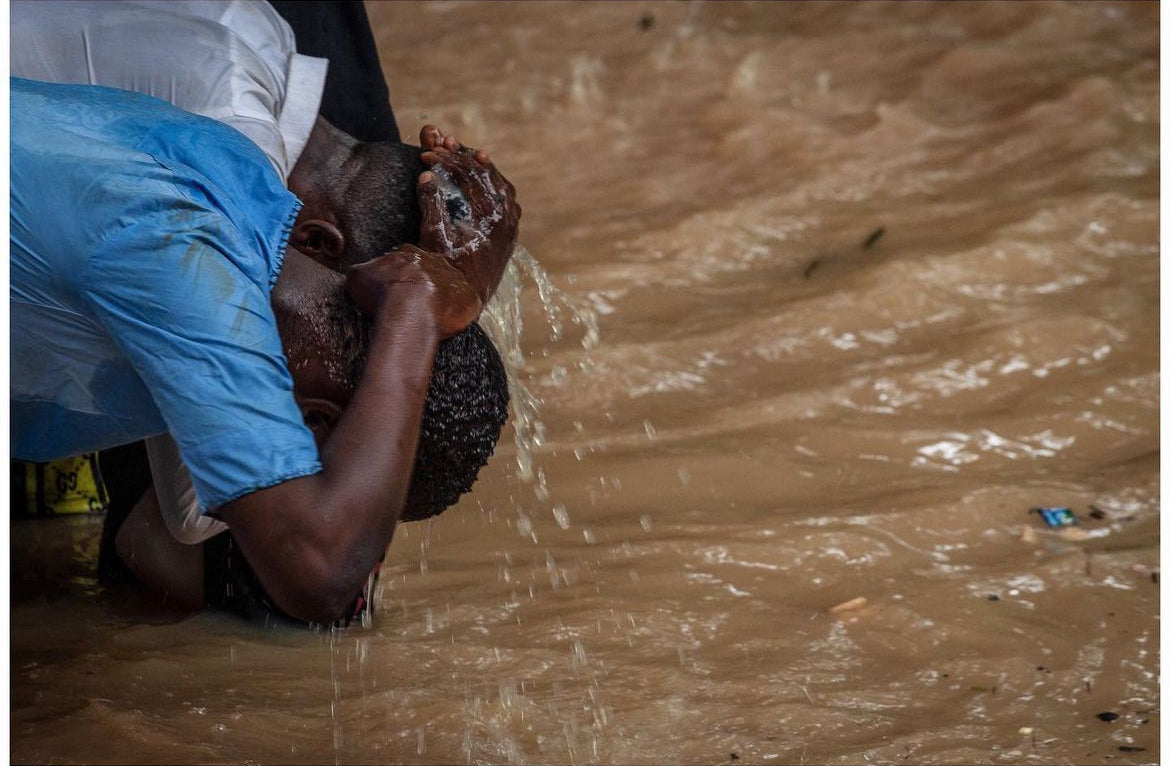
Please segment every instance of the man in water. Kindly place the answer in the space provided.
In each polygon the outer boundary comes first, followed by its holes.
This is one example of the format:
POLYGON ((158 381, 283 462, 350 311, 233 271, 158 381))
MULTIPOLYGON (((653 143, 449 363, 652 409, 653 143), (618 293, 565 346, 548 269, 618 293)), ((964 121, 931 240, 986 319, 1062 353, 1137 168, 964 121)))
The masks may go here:
MULTIPOLYGON (((178 4, 167 2, 38 2, 13 3, 12 74, 44 81, 99 84, 147 93, 235 127, 256 142, 305 206, 290 239, 300 251, 339 271, 348 263, 366 260, 405 242, 417 242, 419 213, 414 182, 423 168, 417 150, 399 142, 371 38, 364 47, 339 44, 329 26, 341 26, 351 35, 370 37, 362 6, 282 3, 275 12, 268 3, 221 0, 178 4), (299 41, 279 15, 294 17, 314 54, 342 52, 326 69, 326 61, 298 53, 299 41), (369 144, 355 139, 315 114, 320 102, 324 113, 352 127, 369 144), (354 112, 351 95, 356 88, 377 108, 354 112)), ((173 441, 165 435, 148 439, 150 461, 158 478, 154 485, 165 522, 179 540, 192 545, 222 532, 225 525, 202 515, 173 441)), ((104 453, 102 465, 112 480, 112 516, 119 516, 150 487, 141 470, 141 451, 122 449, 104 453)), ((480 298, 486 300, 495 285, 489 280, 480 284, 480 298)), ((430 135, 428 146, 442 145, 445 138, 436 132, 430 135)))
MULTIPOLYGON (((12 81, 12 447, 15 458, 43 460, 128 442, 166 429, 176 439, 204 510, 225 520, 264 588, 279 608, 299 619, 328 623, 342 613, 387 545, 405 505, 431 366, 439 341, 468 327, 498 280, 514 243, 519 212, 512 189, 483 153, 469 153, 437 131, 423 131, 423 162, 453 178, 472 208, 468 221, 455 220, 442 200, 435 172, 420 175, 421 249, 407 246, 346 271, 346 292, 372 322, 369 357, 351 398, 342 402, 305 372, 308 343, 279 318, 320 288, 319 272, 298 249, 295 234, 305 223, 305 212, 255 146, 234 131, 145 97, 99 88, 46 85, 12 81)), ((352 244, 334 252, 346 261, 352 244)))
MULTIPOLYGON (((508 399, 504 366, 497 351, 475 324, 438 345, 425 404, 410 488, 399 521, 418 521, 440 513, 468 491, 493 451, 507 416, 508 399)), ((116 508, 107 515, 106 525, 112 545, 102 552, 103 580, 109 585, 141 583, 160 595, 168 606, 196 610, 210 605, 247 617, 287 616, 269 598, 227 530, 199 544, 182 544, 167 528, 154 493, 146 493, 129 514, 116 508)), ((297 377, 329 395, 313 403, 302 402, 307 422, 320 448, 328 433, 327 424, 351 397, 368 352, 369 324, 348 304, 343 277, 305 260, 289 260, 286 269, 312 270, 317 273, 300 280, 311 288, 295 294, 295 304, 285 292, 274 294, 282 338, 298 338, 298 351, 287 355, 301 359, 297 377)), ((372 610, 372 577, 342 616, 342 621, 363 620, 372 610)))

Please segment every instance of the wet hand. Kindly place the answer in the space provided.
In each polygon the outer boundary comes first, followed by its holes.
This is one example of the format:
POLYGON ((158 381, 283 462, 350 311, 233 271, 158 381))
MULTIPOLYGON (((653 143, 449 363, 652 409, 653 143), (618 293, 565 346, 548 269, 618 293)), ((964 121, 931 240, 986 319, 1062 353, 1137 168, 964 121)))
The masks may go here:
POLYGON ((457 140, 428 124, 420 133, 423 162, 431 169, 420 174, 418 189, 422 218, 420 246, 427 250, 445 255, 465 276, 482 301, 486 302, 494 292, 502 276, 516 241, 521 208, 515 199, 515 188, 498 171, 486 153, 462 146, 457 140), (451 186, 458 190, 459 196, 453 195, 451 186))
POLYGON ((478 318, 483 301, 463 273, 441 254, 426 251, 412 245, 403 245, 382 256, 352 267, 346 272, 346 287, 350 296, 361 311, 371 317, 377 317, 385 310, 413 313, 421 312, 435 323, 442 339, 459 333, 478 318))

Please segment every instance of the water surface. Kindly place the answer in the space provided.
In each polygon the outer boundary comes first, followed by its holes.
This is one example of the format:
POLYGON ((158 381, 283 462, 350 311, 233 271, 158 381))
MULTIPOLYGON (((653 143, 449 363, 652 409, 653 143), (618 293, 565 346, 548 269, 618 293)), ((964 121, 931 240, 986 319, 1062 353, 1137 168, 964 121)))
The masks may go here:
POLYGON ((334 636, 253 628, 214 614, 176 622, 113 609, 93 591, 94 522, 47 522, 13 527, 12 754, 15 761, 91 762, 490 763, 1144 763, 1159 759, 1158 6, 1148 3, 644 3, 370 4, 403 133, 432 120, 491 153, 521 191, 524 243, 573 302, 596 313, 603 340, 586 351, 585 328, 562 315, 563 332, 555 339, 532 283, 525 286, 522 382, 542 405, 527 482, 509 436, 471 497, 436 521, 402 528, 391 547, 375 626, 334 636), (1029 507, 1071 506, 1083 520, 1074 534, 1045 529, 1029 507))

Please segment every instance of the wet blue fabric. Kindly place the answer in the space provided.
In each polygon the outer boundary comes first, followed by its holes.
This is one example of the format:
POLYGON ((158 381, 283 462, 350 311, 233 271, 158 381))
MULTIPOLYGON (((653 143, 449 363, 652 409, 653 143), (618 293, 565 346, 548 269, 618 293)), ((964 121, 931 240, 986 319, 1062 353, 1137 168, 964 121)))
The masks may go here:
POLYGON ((285 189, 263 153, 241 133, 214 121, 192 115, 151 97, 101 87, 45 84, 12 78, 10 102, 11 452, 15 459, 46 460, 125 443, 168 430, 175 437, 204 509, 210 510, 251 491, 321 470, 315 443, 299 412, 269 297, 300 202, 285 189))

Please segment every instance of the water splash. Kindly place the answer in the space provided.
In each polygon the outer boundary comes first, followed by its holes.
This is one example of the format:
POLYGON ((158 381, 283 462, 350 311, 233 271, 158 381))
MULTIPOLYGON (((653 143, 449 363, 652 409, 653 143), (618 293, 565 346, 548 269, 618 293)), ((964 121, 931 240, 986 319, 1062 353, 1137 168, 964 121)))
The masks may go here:
MULTIPOLYGON (((545 425, 540 416, 543 400, 531 392, 526 382, 531 381, 526 369, 522 343, 524 328, 521 299, 526 278, 535 285, 545 320, 544 353, 548 351, 547 344, 559 342, 564 335, 566 315, 570 324, 584 329, 579 343, 584 350, 589 351, 597 347, 601 338, 595 311, 579 304, 553 283, 547 272, 524 247, 518 245, 514 251, 498 289, 481 316, 480 323, 500 352, 507 367, 509 392, 511 397, 513 430, 516 449, 516 475, 522 481, 532 485, 538 500, 544 502, 549 496, 543 470, 534 470, 533 455, 545 441, 545 425)), ((568 373, 562 370, 559 377, 567 380, 568 373)))

